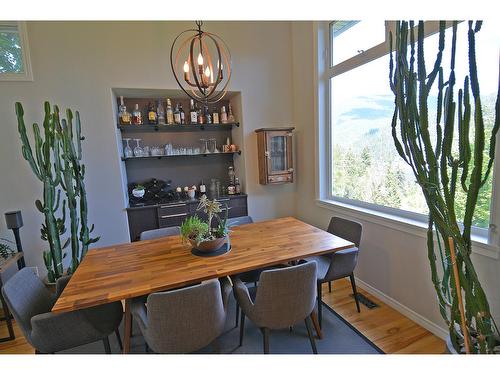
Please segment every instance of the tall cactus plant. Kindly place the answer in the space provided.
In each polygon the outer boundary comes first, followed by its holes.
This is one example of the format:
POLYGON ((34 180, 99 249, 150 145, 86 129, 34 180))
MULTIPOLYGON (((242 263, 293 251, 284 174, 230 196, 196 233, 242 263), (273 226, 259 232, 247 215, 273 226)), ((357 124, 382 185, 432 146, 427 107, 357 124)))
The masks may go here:
POLYGON ((87 201, 84 181, 85 167, 81 162, 82 156, 81 142, 84 138, 81 134, 80 114, 76 111, 76 135, 73 134, 73 115, 71 110, 67 109, 67 119, 60 119, 59 108, 55 105, 52 112, 49 103, 45 101, 44 138, 42 138, 37 124, 33 124, 34 148, 30 143, 24 122, 24 111, 21 103, 16 103, 16 112, 18 123, 18 128, 21 139, 23 156, 28 162, 37 178, 43 182, 44 190, 44 202, 36 201, 36 206, 45 216, 45 223, 41 228, 42 238, 49 242, 49 250, 44 252, 44 260, 48 273, 48 280, 52 282, 63 275, 64 271, 63 267, 64 249, 71 244, 71 260, 67 273, 74 272, 91 244, 98 241, 99 237, 91 238, 90 234, 93 230, 93 225, 89 230, 87 216, 87 201), (66 219, 66 201, 69 210, 70 228, 70 236, 62 243, 61 237, 66 231, 65 223, 66 219), (66 197, 63 201, 60 211, 61 188, 65 193, 66 197))
POLYGON ((490 134, 486 134, 482 110, 476 60, 475 37, 481 28, 481 22, 468 22, 468 53, 469 73, 464 80, 464 86, 455 94, 456 87, 455 67, 456 55, 457 21, 452 24, 450 73, 448 79, 444 78, 442 57, 445 46, 445 21, 440 22, 438 53, 431 71, 427 73, 424 57, 424 23, 419 21, 417 31, 413 22, 397 22, 395 41, 390 34, 391 51, 390 60, 390 86, 395 96, 395 108, 392 121, 392 134, 397 151, 403 160, 411 167, 424 196, 429 210, 427 237, 428 254, 433 282, 438 299, 441 314, 449 328, 450 340, 457 351, 468 342, 472 353, 493 353, 499 333, 491 313, 487 298, 471 259, 471 230, 474 212, 481 187, 486 183, 493 164, 496 137, 500 124, 500 82, 496 101, 494 126, 490 134), (466 206, 463 218, 457 217, 455 203, 457 189, 463 189, 466 194, 466 206), (437 117, 431 120, 429 112, 430 91, 437 81, 437 117), (456 254, 456 266, 458 270, 458 284, 452 271, 451 250, 456 254), (487 163, 484 168, 485 139, 489 135, 489 151, 487 163), (465 322, 460 317, 460 303, 465 306, 465 322), (457 283, 464 297, 458 301, 457 283), (453 136, 458 131, 458 137, 453 136))

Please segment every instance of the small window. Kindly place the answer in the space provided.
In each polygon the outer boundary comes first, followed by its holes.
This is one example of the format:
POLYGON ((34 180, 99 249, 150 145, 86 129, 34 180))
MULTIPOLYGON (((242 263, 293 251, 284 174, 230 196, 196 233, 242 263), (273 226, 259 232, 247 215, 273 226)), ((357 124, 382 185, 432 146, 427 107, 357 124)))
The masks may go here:
POLYGON ((29 57, 27 32, 25 23, 13 21, 0 21, 0 80, 32 80, 32 75, 29 57))

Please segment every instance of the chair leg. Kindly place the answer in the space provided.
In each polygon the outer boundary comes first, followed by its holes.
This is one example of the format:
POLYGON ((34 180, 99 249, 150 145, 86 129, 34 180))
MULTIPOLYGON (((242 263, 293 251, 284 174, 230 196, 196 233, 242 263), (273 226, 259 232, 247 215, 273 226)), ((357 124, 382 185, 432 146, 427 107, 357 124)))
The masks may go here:
POLYGON ((107 354, 111 354, 111 350, 110 346, 109 339, 110 338, 106 337, 102 340, 104 345, 106 355, 107 354))
POLYGON ((321 283, 318 283, 317 288, 317 295, 318 313, 318 317, 320 329, 322 326, 322 287, 321 283))
POLYGON ((311 324, 311 320, 310 316, 308 316, 305 318, 305 322, 309 338, 313 353, 316 354, 317 354, 317 350, 315 340, 312 331, 311 324))
MULTIPOLYGON (((0 300, 4 315, 4 318, 6 322, 8 330, 9 336, 7 340, 11 340, 15 339, 15 336, 13 328, 10 310, 9 310, 7 305, 1 293, 0 294, 0 300)), ((7 341, 2 339, 0 342, 5 341, 7 341)))
POLYGON ((238 301, 236 301, 236 312, 235 316, 236 314, 235 323, 235 328, 238 327, 239 319, 240 309, 238 301))
POLYGON ((332 291, 332 282, 330 281, 328 281, 328 285, 329 293, 333 292, 332 291))
POLYGON ((123 345, 120 334, 118 327, 115 331, 115 333, 119 346, 120 350, 123 351, 123 345))
POLYGON ((264 354, 269 354, 269 328, 263 328, 262 330, 263 336, 264 354))
POLYGON ((243 342, 244 333, 245 315, 243 311, 241 311, 241 315, 240 330, 239 346, 241 347, 243 342))
POLYGON ((352 288, 353 294, 355 301, 357 309, 357 312, 360 313, 360 307, 358 299, 356 286, 355 281, 354 274, 351 274, 350 277, 351 284, 352 288))

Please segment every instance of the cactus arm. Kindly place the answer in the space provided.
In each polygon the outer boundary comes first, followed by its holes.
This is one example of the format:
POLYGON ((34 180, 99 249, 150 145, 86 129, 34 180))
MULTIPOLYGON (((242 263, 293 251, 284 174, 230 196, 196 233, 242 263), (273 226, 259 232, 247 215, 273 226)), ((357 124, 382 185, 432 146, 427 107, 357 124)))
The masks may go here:
MULTIPOLYGON (((482 187, 486 182, 488 178, 492 168, 494 160, 495 154, 496 140, 496 136, 500 127, 500 74, 499 79, 497 93, 497 97, 495 107, 495 117, 494 124, 491 135, 490 139, 489 154, 489 159, 485 174, 481 184, 482 187)), ((500 70, 500 58, 499 60, 499 72, 500 70)))

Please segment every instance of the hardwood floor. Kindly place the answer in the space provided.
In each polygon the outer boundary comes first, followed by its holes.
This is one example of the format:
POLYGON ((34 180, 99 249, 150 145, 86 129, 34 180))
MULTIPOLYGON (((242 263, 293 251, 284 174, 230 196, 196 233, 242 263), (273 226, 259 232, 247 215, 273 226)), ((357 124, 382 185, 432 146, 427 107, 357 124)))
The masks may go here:
POLYGON ((358 286, 357 290, 380 306, 371 310, 360 303, 361 313, 357 313, 355 303, 351 296, 352 290, 348 279, 335 281, 332 286, 332 293, 328 293, 328 284, 323 285, 322 300, 330 306, 340 315, 387 354, 441 354, 445 352, 445 345, 444 341, 387 305, 358 286))
MULTIPOLYGON (((354 301, 350 295, 352 290, 347 279, 334 282, 332 293, 328 293, 328 284, 323 285, 323 300, 364 335, 386 353, 415 354, 438 354, 444 352, 444 342, 440 339, 362 289, 358 287, 359 291, 381 306, 371 310, 361 304, 361 313, 357 313, 354 301)), ((0 343, 0 354, 31 354, 35 351, 25 340, 18 326, 14 324, 16 340, 0 343)), ((0 325, 0 338, 8 335, 6 324, 2 321, 0 325)))

